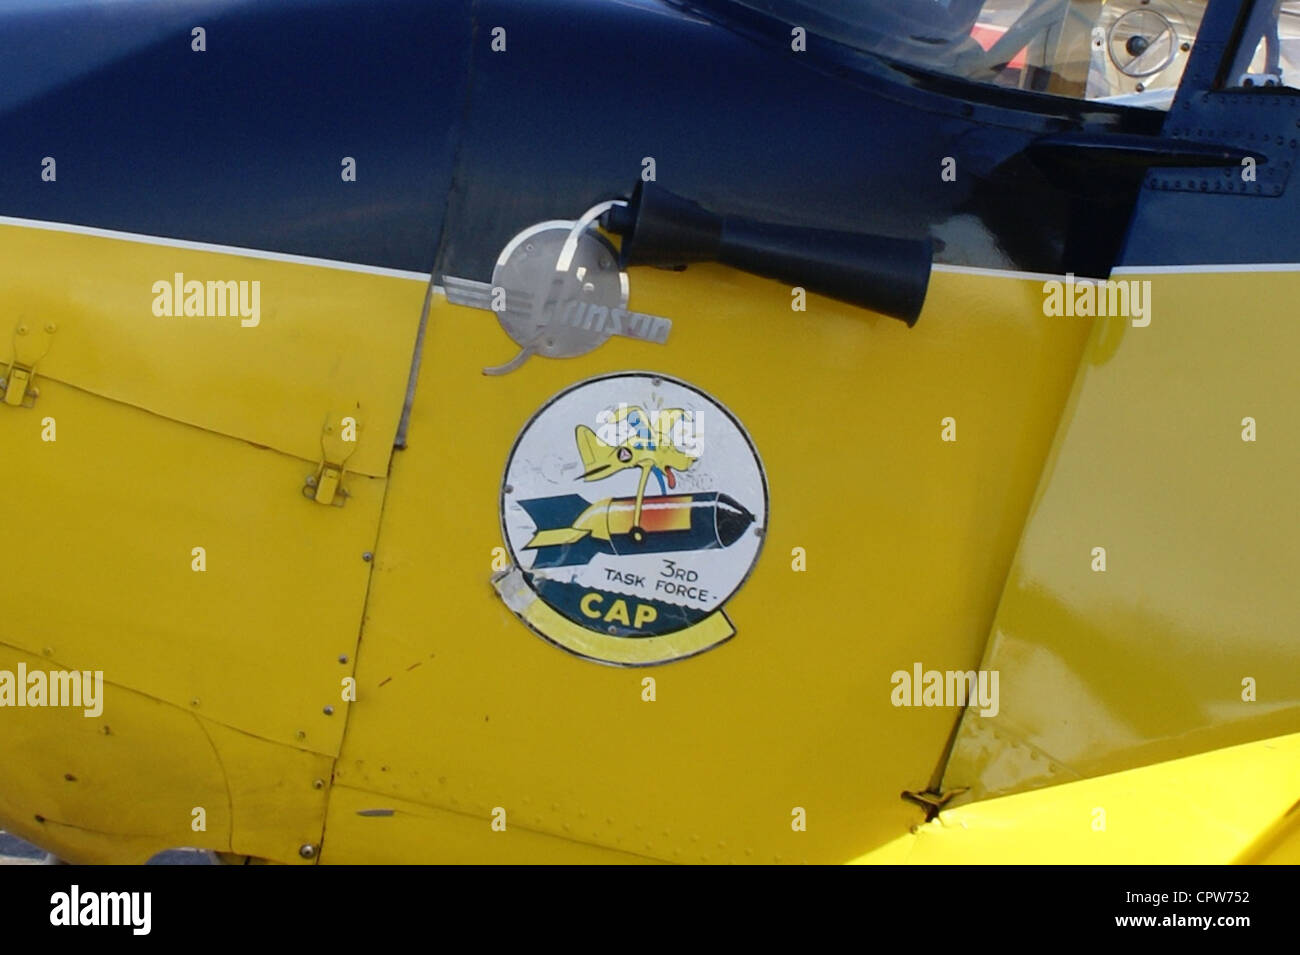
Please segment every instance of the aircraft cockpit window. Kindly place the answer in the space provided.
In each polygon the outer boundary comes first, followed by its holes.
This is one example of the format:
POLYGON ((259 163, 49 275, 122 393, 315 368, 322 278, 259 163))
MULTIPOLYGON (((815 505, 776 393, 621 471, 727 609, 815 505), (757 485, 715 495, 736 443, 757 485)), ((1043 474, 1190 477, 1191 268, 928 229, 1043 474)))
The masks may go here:
POLYGON ((743 4, 827 38, 899 62, 979 82, 1070 97, 1162 109, 1169 107, 1193 46, 1206 0, 735 0, 743 4))

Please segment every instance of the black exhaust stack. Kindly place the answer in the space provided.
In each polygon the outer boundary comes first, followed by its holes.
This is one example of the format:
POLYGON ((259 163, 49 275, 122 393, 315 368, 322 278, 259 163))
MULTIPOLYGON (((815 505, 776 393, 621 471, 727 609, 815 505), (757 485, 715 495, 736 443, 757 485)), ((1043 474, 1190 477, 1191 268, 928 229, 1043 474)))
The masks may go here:
POLYGON ((693 262, 717 262, 900 319, 910 327, 916 322, 926 297, 933 252, 931 239, 920 240, 775 225, 732 216, 718 216, 652 182, 639 182, 627 207, 614 207, 602 218, 606 229, 623 237, 619 264, 680 267, 693 262))

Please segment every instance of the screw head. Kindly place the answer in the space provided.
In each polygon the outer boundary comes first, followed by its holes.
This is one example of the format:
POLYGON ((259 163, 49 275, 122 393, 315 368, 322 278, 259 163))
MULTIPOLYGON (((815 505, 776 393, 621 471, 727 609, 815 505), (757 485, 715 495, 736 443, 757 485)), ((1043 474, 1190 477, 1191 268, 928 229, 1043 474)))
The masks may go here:
POLYGON ((305 859, 311 859, 315 857, 316 853, 316 847, 310 844, 306 844, 299 847, 299 855, 305 859))
POLYGON ((348 657, 345 653, 338 656, 338 662, 341 664, 346 664, 348 661, 348 657))
POLYGON ((334 709, 332 705, 328 705, 323 708, 323 713, 328 716, 334 714, 334 709))
POLYGON ((1128 53, 1133 56, 1137 57, 1146 52, 1150 46, 1150 42, 1146 37, 1136 34, 1129 38, 1125 46, 1128 53))
POLYGON ((317 779, 312 782, 313 789, 320 790, 324 788, 324 781, 321 779, 317 779))
POLYGON ((368 562, 373 561, 373 552, 367 551, 362 553, 362 557, 363 561, 368 562))

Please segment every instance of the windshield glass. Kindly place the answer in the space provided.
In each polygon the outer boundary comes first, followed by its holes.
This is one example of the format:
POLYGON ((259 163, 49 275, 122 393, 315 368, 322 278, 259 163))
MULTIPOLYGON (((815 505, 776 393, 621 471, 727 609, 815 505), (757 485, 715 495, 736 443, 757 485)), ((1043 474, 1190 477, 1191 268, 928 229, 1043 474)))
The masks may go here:
POLYGON ((1205 6, 1205 0, 733 0, 818 35, 895 61, 979 82, 1079 98, 1167 108, 1187 62, 1205 6))

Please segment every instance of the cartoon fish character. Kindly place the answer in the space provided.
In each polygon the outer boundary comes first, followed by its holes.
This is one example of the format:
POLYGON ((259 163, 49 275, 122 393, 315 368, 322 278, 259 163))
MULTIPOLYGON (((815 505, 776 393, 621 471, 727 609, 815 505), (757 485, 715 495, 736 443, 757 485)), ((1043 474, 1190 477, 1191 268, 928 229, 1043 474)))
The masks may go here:
POLYGON ((676 487, 676 472, 687 471, 698 459, 672 444, 672 435, 679 422, 690 421, 690 414, 682 409, 664 409, 652 419, 641 407, 620 406, 614 413, 614 422, 625 422, 629 433, 626 440, 614 446, 602 441, 591 428, 581 424, 576 428, 575 437, 584 468, 581 479, 589 482, 602 480, 629 468, 640 468, 642 472, 636 494, 631 533, 634 540, 640 542, 645 538, 641 523, 645 489, 651 474, 659 481, 661 495, 676 487))

